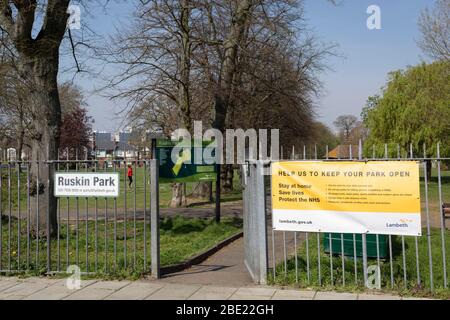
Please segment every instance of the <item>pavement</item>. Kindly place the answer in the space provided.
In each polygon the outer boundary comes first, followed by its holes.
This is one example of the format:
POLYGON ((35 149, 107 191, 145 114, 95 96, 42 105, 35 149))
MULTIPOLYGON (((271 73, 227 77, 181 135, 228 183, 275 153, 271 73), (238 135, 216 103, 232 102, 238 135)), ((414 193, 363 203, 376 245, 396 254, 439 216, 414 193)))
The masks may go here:
MULTIPOLYGON (((245 256, 244 249, 244 238, 240 238, 223 248, 201 263, 183 271, 166 275, 161 281, 170 283, 187 284, 214 285, 223 285, 245 287, 255 285, 244 263, 245 256)), ((286 239, 286 247, 284 247, 283 240, 283 234, 280 232, 274 234, 275 238, 275 257, 276 263, 281 263, 284 259, 284 255, 285 249, 287 255, 293 254, 294 250, 294 241, 293 237, 286 239)), ((270 253, 272 252, 272 233, 268 231, 268 244, 270 244, 270 253)), ((273 266, 273 255, 269 254, 269 266, 273 266)))
POLYGON ((203 262, 188 269, 176 273, 168 274, 159 281, 166 283, 187 284, 205 285, 234 286, 242 287, 254 285, 251 277, 246 269, 244 262, 244 239, 240 238, 223 248, 203 262))
MULTIPOLYGON (((372 294, 329 292, 310 290, 301 290, 277 287, 259 286, 254 284, 244 265, 243 239, 241 238, 221 250, 202 263, 180 272, 168 275, 159 280, 145 279, 137 281, 118 281, 82 280, 80 289, 72 290, 68 288, 66 279, 34 278, 0 277, 0 300, 123 300, 408 300, 413 299, 384 294, 372 294)), ((277 252, 284 249, 276 248, 277 252)))
POLYGON ((35 278, 22 279, 10 277, 0 277, 0 300, 422 300, 414 298, 402 298, 397 296, 381 294, 369 294, 326 292, 322 292, 311 290, 297 290, 260 286, 242 287, 238 286, 189 284, 178 284, 157 280, 117 281, 82 280, 80 289, 72 290, 66 286, 66 279, 35 278))

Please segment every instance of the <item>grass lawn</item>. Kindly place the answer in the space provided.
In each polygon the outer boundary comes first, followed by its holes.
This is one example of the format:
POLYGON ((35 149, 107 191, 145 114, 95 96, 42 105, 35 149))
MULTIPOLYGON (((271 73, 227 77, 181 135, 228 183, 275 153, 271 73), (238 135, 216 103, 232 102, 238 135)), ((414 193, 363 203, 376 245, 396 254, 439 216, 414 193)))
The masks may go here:
MULTIPOLYGON (((295 257, 290 257, 287 262, 286 276, 284 262, 277 265, 275 280, 273 276, 273 270, 269 273, 270 281, 273 284, 301 287, 310 287, 322 289, 349 291, 356 291, 363 290, 363 271, 361 258, 356 259, 358 271, 356 282, 354 272, 355 264, 353 259, 345 257, 344 270, 342 266, 342 255, 336 255, 332 257, 332 269, 330 265, 330 255, 323 250, 323 234, 321 238, 320 269, 322 285, 319 285, 317 240, 315 235, 310 235, 309 248, 310 278, 309 283, 307 273, 306 242, 299 243, 298 254, 298 284, 296 280, 295 257), (333 281, 331 281, 331 269, 333 273, 333 281), (345 284, 342 283, 345 278, 345 284)), ((380 260, 381 278, 381 288, 388 291, 392 291, 407 295, 424 296, 430 296, 430 273, 426 229, 424 235, 418 238, 419 264, 419 273, 422 285, 417 285, 417 277, 416 250, 414 237, 405 237, 406 284, 404 280, 403 259, 401 237, 393 236, 393 268, 394 286, 391 287, 391 270, 389 257, 385 260, 380 260)), ((432 267, 435 292, 435 297, 450 299, 450 289, 444 289, 443 264, 441 245, 441 231, 434 228, 431 233, 432 267)), ((447 276, 450 276, 450 256, 449 252, 450 244, 450 231, 445 232, 447 276)), ((377 258, 368 260, 368 265, 377 265, 377 258)))
MULTIPOLYGON (((440 203, 439 202, 439 192, 438 183, 437 170, 433 169, 432 173, 432 177, 428 184, 428 190, 429 204, 430 210, 439 210, 440 203)), ((442 202, 450 202, 450 171, 442 171, 441 175, 442 191, 442 202)), ((425 213, 425 186, 424 179, 422 171, 421 178, 421 192, 422 212, 425 213)))
MULTIPOLYGON (((94 220, 87 223, 79 222, 78 227, 74 224, 62 224, 60 228, 59 248, 57 239, 52 239, 51 248, 51 255, 52 271, 65 271, 68 265, 75 264, 79 266, 82 272, 93 272, 99 275, 106 275, 117 278, 125 277, 130 278, 137 278, 145 272, 149 271, 151 262, 150 241, 150 225, 145 226, 142 221, 137 221, 134 229, 134 221, 122 222, 124 221, 106 223, 102 220, 95 224, 94 220), (144 257, 147 258, 144 266, 144 257)), ((221 224, 217 224, 210 219, 176 217, 172 219, 168 218, 162 221, 160 233, 161 266, 165 266, 181 262, 194 255, 206 250, 222 240, 240 231, 242 227, 242 219, 224 218, 221 224)), ((17 220, 12 220, 10 226, 5 218, 2 224, 2 252, 0 269, 21 270, 28 269, 30 274, 41 274, 46 272, 46 264, 47 260, 46 251, 47 246, 45 238, 39 241, 39 252, 37 252, 37 239, 30 239, 30 256, 26 255, 28 243, 25 220, 20 224, 20 255, 18 243, 18 225, 17 220)))

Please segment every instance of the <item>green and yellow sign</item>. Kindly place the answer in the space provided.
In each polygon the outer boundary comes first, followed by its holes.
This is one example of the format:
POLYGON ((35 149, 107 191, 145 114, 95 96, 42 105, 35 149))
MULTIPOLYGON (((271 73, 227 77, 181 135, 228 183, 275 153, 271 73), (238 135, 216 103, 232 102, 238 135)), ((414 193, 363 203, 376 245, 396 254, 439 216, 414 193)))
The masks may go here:
POLYGON ((337 162, 329 161, 281 161, 272 163, 272 198, 273 226, 275 230, 309 232, 408 235, 421 235, 421 212, 419 163, 412 161, 370 161, 366 162, 344 161, 337 162))
POLYGON ((188 141, 184 140, 180 142, 168 140, 157 140, 156 145, 156 157, 159 161, 159 180, 161 183, 178 182, 188 182, 211 181, 216 180, 216 167, 211 156, 215 156, 215 144, 210 141, 203 141, 196 143, 193 141, 188 141))

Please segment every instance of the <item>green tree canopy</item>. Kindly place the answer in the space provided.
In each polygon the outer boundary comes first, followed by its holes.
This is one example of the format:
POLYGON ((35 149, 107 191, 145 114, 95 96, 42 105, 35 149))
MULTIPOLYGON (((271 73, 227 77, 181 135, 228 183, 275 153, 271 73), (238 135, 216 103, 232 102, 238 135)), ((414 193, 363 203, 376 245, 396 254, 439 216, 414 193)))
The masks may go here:
POLYGON ((427 155, 436 155, 437 142, 441 144, 441 155, 449 156, 450 146, 450 64, 447 60, 428 64, 422 64, 402 70, 390 73, 388 82, 380 97, 370 97, 364 110, 364 122, 369 130, 369 136, 365 144, 366 154, 372 154, 372 146, 376 146, 378 155, 383 154, 385 142, 389 144, 390 155, 397 154, 397 144, 400 144, 402 155, 409 150, 410 143, 412 143, 415 154, 423 155, 423 147, 425 143, 427 155))

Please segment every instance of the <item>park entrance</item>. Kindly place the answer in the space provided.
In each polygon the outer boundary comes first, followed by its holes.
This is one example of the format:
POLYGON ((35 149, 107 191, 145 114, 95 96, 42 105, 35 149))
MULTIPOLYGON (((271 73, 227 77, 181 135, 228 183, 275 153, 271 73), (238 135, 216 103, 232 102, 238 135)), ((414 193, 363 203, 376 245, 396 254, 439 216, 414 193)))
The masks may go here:
MULTIPOLYGON (((52 212, 42 205, 47 199, 32 191, 49 187, 49 181, 32 180, 30 167, 38 163, 31 161, 2 161, 0 169, 0 206, 1 210, 0 233, 0 274, 58 274, 73 273, 97 275, 105 274, 115 277, 138 277, 146 274, 158 278, 165 274, 175 272, 190 265, 186 261, 201 254, 226 240, 237 238, 241 234, 242 220, 224 217, 219 225, 215 225, 215 207, 213 203, 210 208, 166 208, 170 199, 171 185, 164 176, 160 179, 161 166, 158 159, 139 159, 105 160, 89 159, 61 160, 39 162, 40 168, 44 167, 54 173, 55 178, 52 190, 57 209, 54 213, 57 223, 53 231, 50 224, 52 212), (160 206, 164 207, 161 215, 160 206)), ((207 168, 197 174, 208 181, 215 168, 207 168)), ((184 175, 182 167, 179 173, 185 178, 191 176, 190 172, 184 175)), ((188 189, 193 187, 193 183, 189 181, 188 189)))
MULTIPOLYGON (((410 148, 407 152, 399 147, 394 150, 386 144, 381 156, 375 147, 369 156, 360 147, 355 157, 350 146, 346 157, 319 159, 320 147, 305 148, 299 153, 294 150, 283 158, 300 163, 319 160, 338 163, 342 161, 360 163, 381 161, 391 163, 393 170, 400 160, 419 164, 421 235, 368 234, 330 231, 294 231, 273 229, 272 219, 272 187, 269 173, 274 162, 249 161, 242 166, 244 250, 245 267, 255 283, 291 284, 301 286, 356 286, 363 287, 375 283, 378 288, 437 291, 448 287, 449 247, 449 232, 446 227, 449 197, 448 164, 450 159, 439 155, 439 145, 435 156, 413 154, 410 148)), ((32 192, 46 185, 46 181, 33 181, 30 175, 31 161, 3 161, 0 170, 1 209, 0 236, 0 272, 5 273, 34 273, 41 274, 66 273, 69 266, 76 266, 81 273, 94 274, 129 275, 151 274, 159 278, 164 267, 176 263, 173 251, 167 251, 173 245, 168 221, 160 220, 159 209, 161 186, 159 182, 159 165, 157 160, 122 160, 102 161, 85 159, 81 160, 62 160, 45 162, 54 172, 65 173, 103 174, 116 176, 119 182, 118 197, 61 195, 57 196, 57 229, 50 235, 48 225, 50 212, 46 212, 44 222, 39 207, 32 202, 44 201, 32 192), (128 171, 131 166, 134 172, 132 188, 128 183, 128 171)), ((187 236, 179 241, 186 242, 192 240, 187 236)), ((186 256, 196 253, 185 251, 186 256)))

